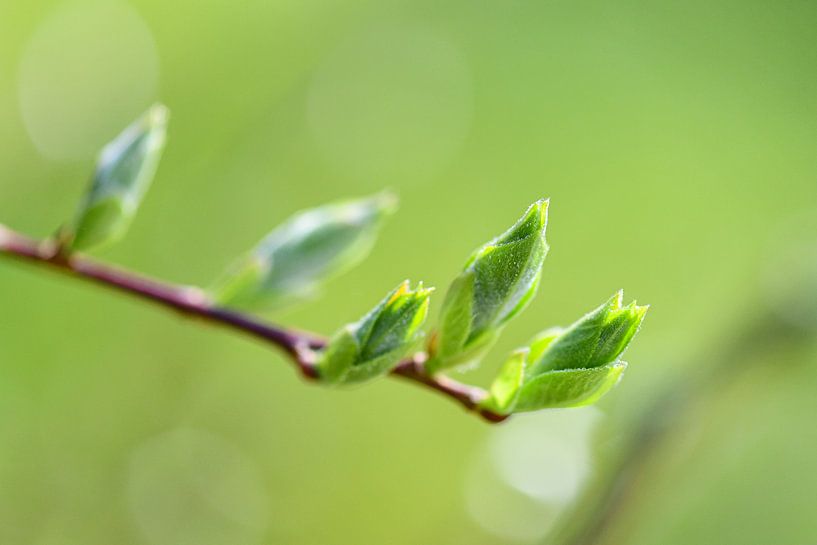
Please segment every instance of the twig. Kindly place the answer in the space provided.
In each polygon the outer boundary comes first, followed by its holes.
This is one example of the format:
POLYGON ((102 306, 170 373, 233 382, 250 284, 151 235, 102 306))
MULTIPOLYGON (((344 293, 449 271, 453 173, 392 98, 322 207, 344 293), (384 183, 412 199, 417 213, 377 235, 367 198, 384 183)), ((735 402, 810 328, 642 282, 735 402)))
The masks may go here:
MULTIPOLYGON (((317 380, 319 376, 315 361, 316 351, 325 346, 325 339, 313 333, 284 328, 264 321, 255 316, 231 309, 217 306, 204 291, 198 288, 171 284, 93 260, 81 255, 64 255, 54 241, 37 241, 0 225, 0 255, 51 268, 67 275, 123 292, 213 324, 239 331, 273 345, 287 353, 306 379, 317 380)), ((403 378, 436 391, 461 404, 466 410, 477 413, 489 422, 501 422, 506 416, 480 409, 479 404, 488 394, 480 388, 466 385, 443 376, 432 376, 425 371, 426 353, 418 353, 412 358, 401 363, 392 371, 392 375, 403 378)))

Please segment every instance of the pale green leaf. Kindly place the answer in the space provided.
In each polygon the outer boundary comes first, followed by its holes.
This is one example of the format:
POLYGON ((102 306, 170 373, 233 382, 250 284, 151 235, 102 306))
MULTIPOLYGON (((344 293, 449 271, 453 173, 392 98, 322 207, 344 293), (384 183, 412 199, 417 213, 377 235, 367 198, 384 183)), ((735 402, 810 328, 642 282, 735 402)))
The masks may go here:
POLYGON ((396 198, 388 193, 382 193, 371 197, 335 203, 297 213, 265 237, 255 249, 233 266, 211 291, 220 304, 257 310, 274 309, 314 295, 321 283, 346 271, 364 259, 372 249, 383 220, 396 210, 396 198))
POLYGON ((102 149, 92 182, 77 211, 74 223, 62 229, 60 236, 67 250, 87 250, 115 242, 125 234, 154 176, 166 140, 167 109, 161 105, 156 105, 102 149))
POLYGON ((531 341, 529 347, 528 362, 534 362, 539 361, 544 353, 553 341, 560 337, 564 330, 558 327, 553 327, 542 332, 531 341))
POLYGON ((491 385, 488 399, 481 405, 485 408, 501 414, 509 414, 513 412, 521 388, 524 382, 526 362, 528 354, 527 350, 517 350, 506 361, 491 385))
POLYGON ((550 371, 525 381, 519 392, 513 412, 531 411, 548 408, 561 408, 582 406, 594 403, 614 387, 618 382, 627 366, 626 362, 616 362, 604 366, 587 369, 571 369, 550 371))
POLYGON ((360 348, 354 334, 354 328, 350 325, 339 330, 330 340, 327 346, 321 354, 319 362, 320 375, 322 380, 328 383, 336 383, 341 382, 355 361, 357 360, 360 348))
POLYGON ((440 329, 439 335, 446 340, 438 347, 438 353, 442 358, 447 359, 454 356, 461 351, 470 332, 473 298, 474 276, 473 271, 466 271, 460 275, 452 282, 444 302, 441 312, 440 329))

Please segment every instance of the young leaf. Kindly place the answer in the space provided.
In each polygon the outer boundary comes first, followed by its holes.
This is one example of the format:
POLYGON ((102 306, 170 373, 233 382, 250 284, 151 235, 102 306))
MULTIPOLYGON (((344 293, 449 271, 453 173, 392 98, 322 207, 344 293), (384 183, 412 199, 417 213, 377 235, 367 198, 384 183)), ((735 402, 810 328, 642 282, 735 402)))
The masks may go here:
POLYGON ((524 380, 528 354, 528 350, 522 349, 514 352, 505 363, 490 387, 489 397, 484 407, 500 414, 510 414, 516 405, 524 380))
POLYGON ((560 337, 564 330, 559 327, 553 327, 542 332, 535 337, 530 343, 529 348, 528 361, 539 361, 544 353, 553 341, 560 337))
POLYGON ((220 304, 257 310, 274 309, 291 302, 311 296, 322 282, 349 269, 366 257, 373 246, 378 231, 384 219, 396 210, 396 199, 391 193, 382 193, 371 197, 335 203, 297 213, 263 239, 256 248, 234 265, 212 290, 215 298, 220 304))
POLYGON ((481 404, 485 408, 501 414, 557 407, 572 407, 593 403, 616 385, 628 364, 617 360, 640 327, 648 307, 639 307, 634 303, 622 308, 622 292, 618 292, 603 305, 588 314, 567 329, 553 328, 538 335, 527 348, 517 352, 500 372, 490 389, 490 396, 481 404), (524 354, 524 361, 518 363, 519 354, 524 354))
POLYGON ((79 207, 73 224, 60 232, 66 250, 86 250, 110 244, 121 238, 127 230, 154 176, 165 143, 168 112, 163 105, 154 105, 148 112, 126 129, 115 139, 104 147, 100 155, 92 182, 79 207))
POLYGON ((605 303, 589 313, 568 328, 551 341, 544 350, 539 351, 538 357, 531 360, 531 373, 538 374, 552 370, 587 368, 599 367, 614 361, 622 354, 640 326, 649 306, 637 306, 635 302, 622 308, 623 291, 619 291, 605 303))
POLYGON ((399 363, 416 345, 422 336, 421 327, 427 315, 430 295, 433 289, 424 289, 421 282, 413 292, 406 280, 380 302, 377 306, 359 321, 344 327, 334 336, 318 360, 318 372, 323 381, 333 384, 350 384, 366 381, 387 373, 399 363))
POLYGON ((432 359, 426 365, 431 373, 478 361, 492 345, 506 322, 526 307, 535 294, 541 273, 541 268, 548 250, 545 235, 547 220, 548 201, 540 200, 529 207, 521 218, 506 232, 478 249, 467 262, 464 270, 454 281, 446 296, 441 315, 441 321, 432 359))
POLYGON ((618 362, 589 369, 570 369, 548 372, 532 378, 524 383, 520 389, 513 412, 520 412, 551 408, 577 407, 594 403, 615 386, 618 382, 627 366, 626 362, 618 362))

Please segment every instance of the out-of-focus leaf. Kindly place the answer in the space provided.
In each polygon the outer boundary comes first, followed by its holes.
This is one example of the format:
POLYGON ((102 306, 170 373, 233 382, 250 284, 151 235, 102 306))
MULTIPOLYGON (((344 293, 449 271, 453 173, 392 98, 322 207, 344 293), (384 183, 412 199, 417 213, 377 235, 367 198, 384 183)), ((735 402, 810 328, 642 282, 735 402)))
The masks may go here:
POLYGON ((408 280, 394 290, 371 311, 358 322, 345 326, 332 339, 319 358, 318 367, 321 380, 333 384, 350 384, 366 381, 387 373, 415 347, 422 335, 421 327, 427 315, 430 295, 433 289, 424 289, 421 282, 415 290, 410 289, 408 280))
POLYGON ((212 290, 215 299, 221 304, 257 310, 272 309, 312 296, 322 282, 349 269, 364 259, 372 249, 378 231, 384 219, 396 210, 396 199, 391 193, 382 193, 371 197, 335 203, 297 213, 263 239, 256 248, 234 265, 212 290))
POLYGON ((548 201, 540 200, 530 206, 514 226, 473 253, 464 270, 453 282, 444 302, 439 331, 433 356, 426 366, 431 373, 478 361, 495 341, 504 325, 527 305, 536 293, 543 263, 548 250, 545 235, 547 220, 548 201))
POLYGON ((163 105, 154 105, 149 111, 127 128, 115 139, 104 147, 100 155, 91 185, 80 204, 73 224, 62 229, 60 235, 66 250, 86 250, 110 244, 121 238, 127 230, 154 176, 165 143, 168 112, 163 105))

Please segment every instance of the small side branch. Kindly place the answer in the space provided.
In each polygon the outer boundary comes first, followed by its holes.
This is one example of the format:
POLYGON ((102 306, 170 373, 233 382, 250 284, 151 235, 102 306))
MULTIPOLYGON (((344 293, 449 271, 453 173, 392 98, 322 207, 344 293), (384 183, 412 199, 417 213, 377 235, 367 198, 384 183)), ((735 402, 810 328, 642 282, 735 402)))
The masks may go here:
MULTIPOLYGON (((0 225, 0 255, 52 269, 58 272, 143 299, 209 323, 244 333, 276 347, 287 353, 305 378, 315 380, 319 378, 315 362, 315 351, 325 346, 325 339, 315 334, 281 327, 264 321, 253 315, 215 305, 204 291, 195 287, 177 285, 155 279, 93 260, 81 255, 64 255, 53 241, 37 241, 0 225)), ((463 384, 443 376, 433 376, 427 373, 424 366, 427 354, 419 353, 412 358, 403 362, 392 371, 393 375, 432 389, 458 402, 467 410, 478 414, 489 422, 501 422, 506 416, 479 409, 479 404, 488 395, 483 389, 463 384)))

